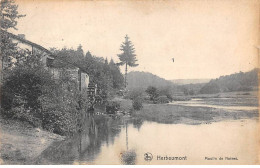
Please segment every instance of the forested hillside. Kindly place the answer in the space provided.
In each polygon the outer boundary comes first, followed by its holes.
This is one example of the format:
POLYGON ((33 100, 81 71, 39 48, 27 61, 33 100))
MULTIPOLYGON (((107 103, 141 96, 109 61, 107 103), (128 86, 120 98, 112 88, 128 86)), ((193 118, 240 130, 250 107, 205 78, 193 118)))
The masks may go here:
POLYGON ((211 79, 175 79, 170 81, 174 83, 174 84, 181 85, 197 84, 199 84, 208 83, 211 79))
POLYGON ((224 76, 220 76, 219 78, 212 80, 201 88, 200 93, 205 94, 210 94, 222 92, 239 91, 248 91, 252 90, 257 89, 258 83, 258 69, 254 69, 248 72, 241 72, 229 75, 224 76))
POLYGON ((127 78, 128 82, 127 88, 129 89, 138 88, 145 88, 145 90, 148 86, 152 86, 160 88, 163 87, 171 87, 175 85, 172 82, 159 77, 151 73, 146 72, 142 72, 134 71, 129 73, 127 78))

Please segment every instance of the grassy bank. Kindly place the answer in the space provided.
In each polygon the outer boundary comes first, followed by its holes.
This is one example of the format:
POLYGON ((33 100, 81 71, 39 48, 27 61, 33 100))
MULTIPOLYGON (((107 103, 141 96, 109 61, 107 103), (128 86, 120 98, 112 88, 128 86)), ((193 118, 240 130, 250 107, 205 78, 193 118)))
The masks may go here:
POLYGON ((232 111, 234 112, 226 111, 221 109, 217 109, 208 107, 192 107, 176 105, 163 104, 159 104, 151 105, 145 104, 143 109, 139 111, 136 111, 133 116, 144 119, 144 120, 160 122, 161 123, 178 123, 193 124, 208 123, 217 121, 235 119, 250 118, 257 117, 258 115, 257 111, 248 112, 246 111, 232 111))
POLYGON ((55 141, 59 141, 64 139, 64 137, 59 135, 48 132, 41 129, 32 127, 29 123, 10 119, 6 119, 0 118, 1 129, 0 138, 0 145, 1 143, 0 152, 0 164, 30 164, 36 157, 40 155, 42 151, 43 151, 55 141))
MULTIPOLYGON (((253 118, 258 117, 258 111, 228 111, 223 109, 219 109, 208 107, 192 107, 179 105, 167 104, 143 104, 143 108, 138 111, 133 111, 132 116, 138 118, 149 121, 153 121, 161 123, 174 123, 195 124, 208 123, 217 121, 226 120, 232 120, 248 118, 253 118)), ((118 99, 121 105, 121 109, 130 110, 132 107, 132 100, 118 99)))

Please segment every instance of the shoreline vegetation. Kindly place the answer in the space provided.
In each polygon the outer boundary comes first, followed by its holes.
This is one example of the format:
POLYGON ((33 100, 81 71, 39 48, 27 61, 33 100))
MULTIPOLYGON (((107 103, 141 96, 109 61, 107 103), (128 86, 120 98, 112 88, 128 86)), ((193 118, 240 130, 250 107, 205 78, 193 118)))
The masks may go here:
MULTIPOLYGON (((143 103, 141 110, 134 110, 132 104, 132 100, 120 97, 116 97, 112 100, 120 104, 120 111, 126 111, 132 114, 126 118, 139 119, 145 121, 169 124, 186 124, 190 125, 205 124, 210 124, 213 122, 225 121, 229 120, 252 119, 258 120, 258 110, 244 111, 233 110, 231 111, 209 107, 197 107, 191 106, 191 107, 182 105, 165 103, 163 104, 159 104, 143 103)), ((46 149, 52 145, 52 143, 65 140, 70 137, 62 136, 37 128, 36 128, 27 122, 11 119, 5 119, 1 117, 0 119, 1 127, 1 164, 28 164, 33 163, 36 158, 46 149)), ((225 98, 231 98, 235 95, 242 96, 249 96, 244 92, 238 92, 228 95, 224 92, 225 98)), ((212 98, 216 98, 216 96, 204 95, 204 102, 206 102, 212 98)), ((95 115, 100 115, 100 117, 110 117, 104 113, 94 114, 95 115)), ((113 116, 124 118, 125 115, 120 115, 114 114, 113 116)), ((250 93, 251 98, 254 93, 250 93)), ((222 95, 217 96, 218 97, 224 96, 222 95)))
POLYGON ((258 118, 258 114, 257 110, 251 112, 243 111, 236 111, 230 112, 226 110, 221 109, 217 109, 210 107, 191 107, 180 105, 172 105, 166 104, 168 105, 144 105, 144 107, 142 111, 137 111, 133 116, 144 120, 156 122, 160 123, 175 124, 192 124, 190 125, 199 124, 204 124, 208 123, 221 121, 226 120, 233 120, 253 118, 258 118), (160 113, 157 112, 160 111, 160 113))
MULTIPOLYGON (((140 110, 132 110, 132 101, 124 99, 116 98, 115 101, 119 102, 122 109, 132 111, 132 117, 141 119, 145 121, 151 121, 160 123, 175 124, 179 123, 180 124, 201 124, 215 122, 225 120, 234 120, 250 118, 254 118, 258 119, 258 110, 228 110, 217 108, 212 107, 194 106, 187 106, 183 105, 166 103, 167 104, 153 104, 143 103, 143 108, 140 110)), ((257 103, 252 103, 252 101, 249 97, 248 103, 236 103, 239 101, 233 99, 233 102, 228 102, 225 98, 234 98, 232 94, 227 97, 227 94, 225 93, 226 97, 219 99, 227 102, 225 103, 219 102, 215 102, 212 104, 221 104, 228 107, 230 106, 237 106, 237 107, 242 105, 246 107, 250 107, 253 106, 257 107, 257 103)), ((210 98, 215 98, 215 96, 208 96, 201 101, 204 103, 210 105, 210 98)), ((236 91, 234 94, 238 94, 236 91)), ((257 97, 255 98, 257 102, 257 97)))

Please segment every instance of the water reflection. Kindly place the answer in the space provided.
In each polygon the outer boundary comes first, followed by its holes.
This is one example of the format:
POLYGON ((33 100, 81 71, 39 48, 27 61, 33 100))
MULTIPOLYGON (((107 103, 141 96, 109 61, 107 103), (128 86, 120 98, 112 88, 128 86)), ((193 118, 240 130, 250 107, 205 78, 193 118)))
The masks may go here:
MULTIPOLYGON (((136 164, 220 164, 215 160, 210 162, 204 159, 205 156, 215 156, 219 157, 226 156, 236 156, 242 164, 252 164, 257 158, 257 149, 254 150, 259 140, 256 136, 257 129, 259 124, 257 120, 241 120, 223 121, 210 124, 191 125, 179 124, 166 124, 136 120, 124 118, 112 118, 101 116, 87 116, 82 123, 81 131, 73 137, 61 142, 55 142, 52 146, 45 150, 34 164, 97 164, 101 165, 114 164, 127 164, 131 165, 136 164), (157 156, 178 156, 182 157, 187 156, 188 160, 170 161, 156 160, 157 156), (155 156, 149 162, 145 160, 144 155, 148 152, 155 156)), ((220 163, 236 164, 236 161, 224 161, 220 163)))
MULTIPOLYGON (((135 150, 131 149, 132 150, 129 150, 128 139, 128 120, 125 120, 125 128, 126 144, 126 150, 120 153, 120 159, 122 164, 133 165, 135 165, 136 161, 136 154, 135 150)), ((135 119, 134 121, 135 121, 134 123, 138 124, 137 126, 138 130, 140 128, 139 121, 138 123, 135 119)))
POLYGON ((120 153, 122 164, 135 164, 136 155, 134 150, 128 148, 128 134, 127 130, 128 124, 132 123, 134 127, 139 130, 143 122, 139 119, 130 120, 127 118, 113 118, 104 116, 86 115, 82 121, 80 127, 79 131, 76 135, 61 142, 55 142, 41 154, 39 158, 37 159, 36 164, 91 164, 99 154, 102 146, 108 146, 113 144, 115 139, 119 134, 121 132, 122 128, 126 128, 125 136, 126 138, 125 150, 120 153))
POLYGON ((127 165, 135 165, 136 163, 136 154, 135 150, 129 150, 122 152, 120 158, 121 156, 121 163, 127 165))

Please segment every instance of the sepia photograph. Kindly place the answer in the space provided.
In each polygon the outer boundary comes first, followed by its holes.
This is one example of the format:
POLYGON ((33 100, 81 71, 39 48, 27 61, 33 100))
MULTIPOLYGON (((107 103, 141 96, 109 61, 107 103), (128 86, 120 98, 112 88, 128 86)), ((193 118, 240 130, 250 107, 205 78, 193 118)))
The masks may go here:
POLYGON ((1 43, 0 58, 0 94, 0 165, 260 165, 259 87, 260 29, 260 0, 79 0, 0 0, 1 7, 0 30, 1 43))

